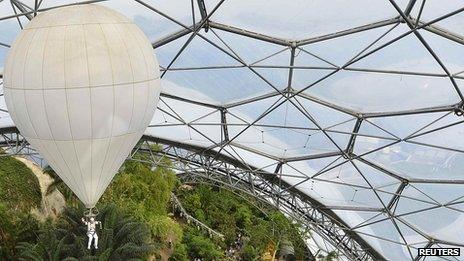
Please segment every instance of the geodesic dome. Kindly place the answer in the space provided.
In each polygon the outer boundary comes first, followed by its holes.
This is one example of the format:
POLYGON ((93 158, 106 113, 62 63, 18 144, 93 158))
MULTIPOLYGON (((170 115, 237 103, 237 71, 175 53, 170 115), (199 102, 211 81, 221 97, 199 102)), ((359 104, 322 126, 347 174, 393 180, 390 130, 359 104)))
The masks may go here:
MULTIPOLYGON (((192 180, 199 179, 231 186, 266 200, 314 231, 307 242, 311 249, 336 250, 346 259, 365 259, 412 260, 420 258, 416 248, 459 247, 464 251, 464 204, 464 143, 463 112, 464 30, 464 4, 460 1, 416 0, 346 1, 298 0, 294 1, 232 0, 185 0, 181 1, 155 0, 135 0, 83 1, 104 5, 131 17, 151 40, 160 64, 163 91, 157 110, 144 140, 163 144, 163 154, 172 158, 180 173, 192 180)), ((0 4, 0 68, 11 43, 21 28, 36 14, 72 1, 3 0, 0 4)), ((3 101, 0 121, 5 146, 11 146, 14 129, 3 101)))

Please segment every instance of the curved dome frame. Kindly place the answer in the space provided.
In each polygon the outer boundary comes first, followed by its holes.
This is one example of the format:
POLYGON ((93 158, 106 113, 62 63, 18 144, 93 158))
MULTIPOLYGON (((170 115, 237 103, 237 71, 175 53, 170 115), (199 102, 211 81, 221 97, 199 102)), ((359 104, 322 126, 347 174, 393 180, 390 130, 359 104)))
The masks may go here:
MULTIPOLYGON (((353 9, 349 6, 342 12, 335 8, 332 15, 341 17, 342 23, 332 21, 324 11, 332 8, 314 9, 324 14, 310 13, 313 17, 302 19, 298 11, 295 19, 251 22, 258 11, 284 14, 278 19, 289 18, 285 10, 274 10, 271 1, 268 7, 245 5, 232 6, 231 0, 211 1, 189 1, 184 12, 194 14, 186 20, 164 3, 136 0, 122 2, 143 8, 146 16, 133 16, 138 19, 156 15, 158 20, 172 25, 167 32, 153 32, 148 28, 142 28, 153 40, 153 46, 161 60, 161 67, 165 88, 155 117, 146 133, 146 140, 163 144, 163 152, 155 152, 172 158, 187 180, 200 180, 243 188, 248 186, 250 194, 265 199, 320 234, 320 241, 335 245, 349 259, 384 259, 401 258, 390 254, 402 251, 402 258, 419 259, 416 249, 420 247, 464 247, 464 238, 454 234, 450 227, 462 225, 464 177, 459 174, 464 151, 462 131, 464 67, 457 57, 464 48, 463 32, 457 27, 463 16, 464 6, 452 1, 440 3, 417 0, 389 0, 382 4, 385 12, 370 14, 381 2, 367 4, 363 1, 353 9), (324 27, 314 29, 305 27, 313 19, 324 27), (255 52, 261 54, 261 49, 270 50, 259 59, 249 60, 255 52), (239 81, 244 74, 256 80, 239 81), (257 90, 260 84, 266 85, 266 91, 257 90), (245 13, 242 20, 235 18, 237 14, 245 13), (228 75, 236 75, 234 85, 228 75), (434 222, 421 220, 421 215, 434 222), (292 37, 293 32, 304 33, 292 37)), ((2 2, 12 5, 15 14, 0 16, 0 21, 17 21, 23 24, 37 13, 57 6, 39 6, 40 1, 12 0, 2 2)), ((6 134, 12 131, 6 108, 2 108, 1 123, 6 134)), ((80 4, 99 2, 125 11, 117 0, 103 1, 85 1, 80 4)), ((33 155, 25 143, 8 143, 9 135, 2 144, 27 148, 26 154, 33 155)), ((0 62, 2 49, 10 46, 0 38, 0 62)), ((324 2, 313 1, 325 8, 324 2)), ((263 4, 259 0, 248 1, 263 4)))

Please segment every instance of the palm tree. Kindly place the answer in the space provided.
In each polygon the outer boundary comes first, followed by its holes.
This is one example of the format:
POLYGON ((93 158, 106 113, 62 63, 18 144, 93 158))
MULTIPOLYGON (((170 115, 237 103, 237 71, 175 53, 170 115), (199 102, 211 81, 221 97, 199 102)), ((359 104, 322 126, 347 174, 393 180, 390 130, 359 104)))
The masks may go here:
POLYGON ((103 208, 96 219, 102 221, 104 227, 99 233, 99 250, 86 250, 87 239, 85 226, 80 222, 84 211, 83 207, 73 208, 67 208, 63 213, 55 226, 48 226, 41 230, 36 244, 26 243, 20 243, 16 249, 19 254, 17 259, 24 260, 118 260, 142 259, 153 253, 154 248, 150 241, 150 233, 146 225, 122 214, 112 203, 103 208))
MULTIPOLYGON (((63 249, 64 238, 60 240, 57 237, 52 228, 48 227, 41 230, 36 243, 23 242, 19 243, 16 247, 16 251, 18 254, 18 260, 36 260, 38 261, 43 260, 47 260, 56 261, 61 260, 61 253, 63 249)), ((50 224, 47 225, 50 226, 50 224)))

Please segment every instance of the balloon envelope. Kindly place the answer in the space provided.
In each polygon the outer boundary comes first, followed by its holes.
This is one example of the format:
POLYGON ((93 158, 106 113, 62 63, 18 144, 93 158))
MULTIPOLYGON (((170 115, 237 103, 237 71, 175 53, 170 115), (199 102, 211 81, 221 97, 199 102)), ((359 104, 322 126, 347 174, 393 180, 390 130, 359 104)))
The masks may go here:
POLYGON ((87 207, 94 206, 134 146, 143 134, 153 116, 160 92, 159 67, 150 42, 138 27, 131 21, 117 12, 98 5, 76 5, 52 10, 42 13, 35 17, 19 35, 13 44, 7 58, 4 71, 4 95, 10 115, 23 136, 49 163, 57 173, 87 207))

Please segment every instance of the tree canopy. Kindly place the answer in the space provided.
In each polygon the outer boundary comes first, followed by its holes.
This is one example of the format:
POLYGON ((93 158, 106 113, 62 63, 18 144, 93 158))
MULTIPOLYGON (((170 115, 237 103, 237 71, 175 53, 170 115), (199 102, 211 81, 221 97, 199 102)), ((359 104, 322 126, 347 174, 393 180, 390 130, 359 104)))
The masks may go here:
POLYGON ((13 256, 15 252, 14 247, 19 242, 33 240, 35 236, 34 232, 38 227, 38 223, 30 214, 30 209, 40 207, 41 201, 41 196, 40 187, 37 179, 29 168, 21 162, 12 157, 3 155, 0 158, 0 260, 8 259, 13 256))
POLYGON ((261 257, 268 251, 278 251, 278 246, 282 240, 289 240, 293 245, 295 249, 295 255, 298 260, 303 260, 305 253, 305 246, 297 226, 293 225, 281 212, 271 209, 261 210, 255 207, 251 203, 256 199, 250 198, 245 199, 228 190, 218 188, 205 185, 199 185, 190 190, 178 190, 179 199, 182 201, 184 208, 196 218, 207 225, 225 235, 224 244, 218 244, 225 246, 233 245, 237 239, 238 234, 243 237, 244 245, 239 251, 239 256, 245 260, 252 260, 261 257))
POLYGON ((135 220, 135 219, 124 214, 113 204, 109 204, 102 208, 96 219, 102 221, 105 225, 100 232, 99 249, 88 250, 86 247, 87 239, 85 227, 82 226, 81 219, 84 214, 84 209, 71 207, 66 209, 55 224, 48 221, 41 225, 38 234, 36 242, 25 242, 19 243, 17 247, 17 258, 23 260, 122 260, 127 260, 137 258, 141 258, 145 259, 152 253, 154 248, 151 243, 150 234, 145 224, 135 220))
POLYGON ((233 260, 226 250, 236 247, 236 256, 248 261, 262 257, 267 253, 278 254, 279 245, 283 240, 290 241, 294 248, 297 260, 303 260, 305 247, 299 233, 298 227, 294 225, 278 211, 268 208, 263 211, 254 206, 253 198, 243 198, 230 191, 205 185, 192 186, 191 189, 183 189, 169 165, 169 161, 162 158, 163 164, 155 167, 151 165, 144 154, 135 154, 132 160, 126 161, 102 197, 97 207, 100 211, 97 220, 102 220, 103 228, 99 233, 99 249, 90 251, 86 249, 87 238, 85 228, 80 221, 84 212, 84 207, 50 167, 44 170, 56 181, 48 188, 48 192, 58 189, 65 196, 67 208, 56 220, 39 221, 30 214, 30 210, 40 206, 41 194, 36 177, 24 164, 9 156, 0 157, 0 259, 5 260, 126 260, 130 259, 165 258, 182 261, 198 258, 205 260, 233 260), (211 228, 225 235, 224 239, 212 237, 203 231, 179 216, 172 215, 171 193, 176 193, 188 213, 211 228), (239 248, 237 241, 238 236, 240 240, 239 248))

